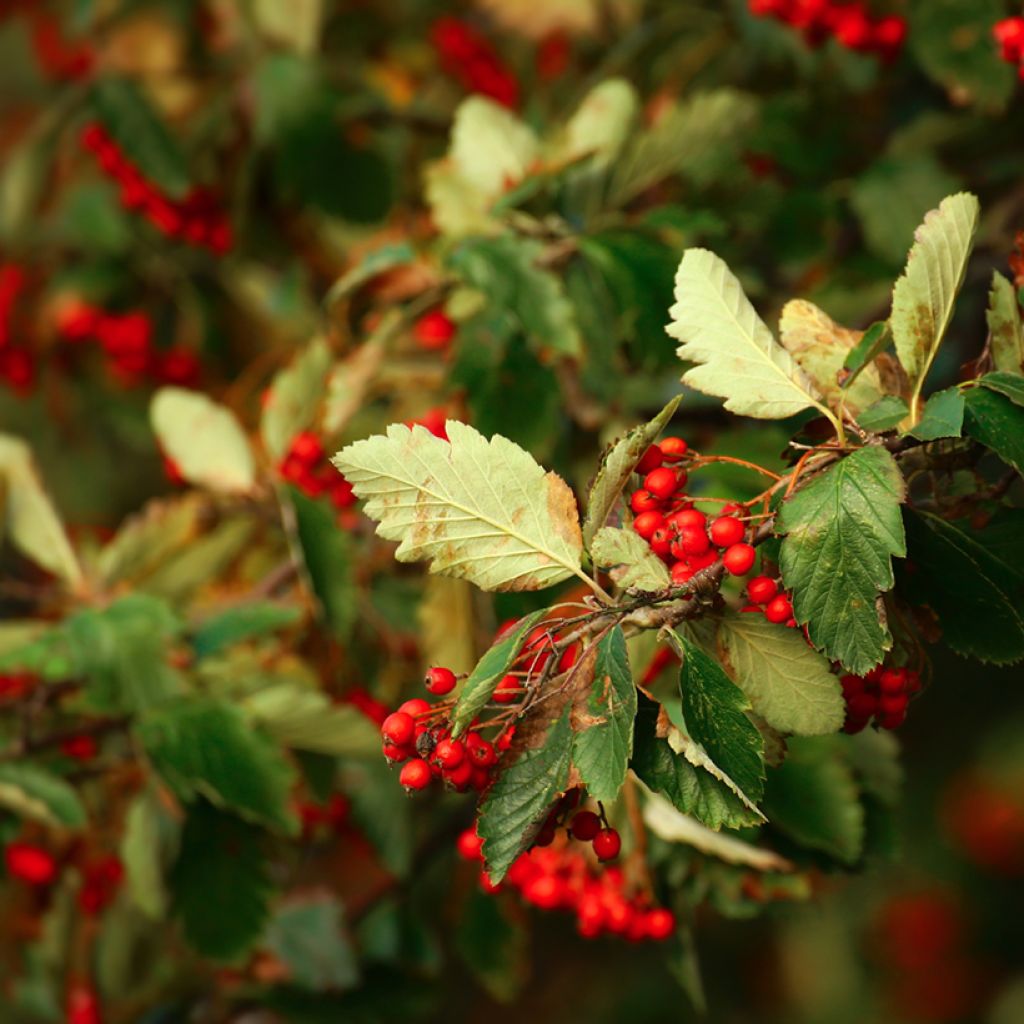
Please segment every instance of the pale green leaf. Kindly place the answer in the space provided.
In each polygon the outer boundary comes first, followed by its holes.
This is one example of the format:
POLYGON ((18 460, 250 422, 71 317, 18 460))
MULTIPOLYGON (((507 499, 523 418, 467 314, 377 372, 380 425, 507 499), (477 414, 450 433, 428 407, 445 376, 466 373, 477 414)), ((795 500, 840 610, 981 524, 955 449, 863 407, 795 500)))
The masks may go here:
POLYGON ((284 457, 294 436, 309 427, 315 419, 318 405, 325 391, 331 360, 330 350, 325 340, 319 337, 311 342, 283 369, 276 375, 269 388, 262 406, 260 428, 263 441, 269 455, 276 463, 284 457))
POLYGON ((994 452, 1005 462, 1020 472, 1024 472, 1024 409, 1004 394, 987 387, 978 387, 968 390, 964 396, 965 404, 964 432, 994 452))
POLYGON ((267 946, 288 970, 290 983, 315 992, 344 990, 358 982, 358 968, 353 948, 344 930, 342 911, 338 902, 329 895, 314 894, 291 900, 277 910, 269 922, 266 938, 267 946))
POLYGON ((196 485, 227 493, 243 493, 252 490, 255 477, 255 467, 249 442, 240 424, 232 412, 200 393, 176 387, 166 387, 158 390, 153 397, 150 409, 151 422, 162 450, 176 463, 184 479, 196 485))
POLYGON ((133 901, 148 917, 159 921, 166 915, 169 901, 165 875, 176 857, 181 827, 164 805, 155 789, 150 788, 143 791, 134 798, 127 811, 119 855, 124 866, 126 885, 133 901))
POLYGON ((546 473, 528 453, 498 434, 489 441, 465 423, 447 421, 448 443, 420 426, 391 425, 385 434, 354 443, 338 453, 333 460, 366 503, 366 514, 379 521, 378 535, 401 542, 395 554, 399 561, 429 560, 431 571, 463 578, 486 590, 538 590, 580 573, 582 542, 574 495, 564 481, 554 473, 546 473))
POLYGON ((979 380, 979 384, 1006 396, 1017 406, 1024 406, 1024 376, 1015 372, 998 371, 987 374, 979 380))
POLYGON ((76 792, 66 780, 40 767, 26 763, 0 763, 0 806, 17 815, 53 827, 80 828, 86 824, 86 811, 76 792))
POLYGON ((877 433, 882 433, 896 428, 909 414, 909 406, 901 397, 894 395, 886 395, 857 415, 857 421, 863 429, 877 433))
POLYGON ((831 671, 829 662, 808 645, 801 631, 768 622, 762 615, 749 613, 727 615, 721 622, 718 640, 733 676, 750 700, 754 711, 773 728, 785 733, 815 735, 835 732, 843 725, 845 705, 837 678, 831 671))
POLYGON ((956 386, 936 393, 930 396, 924 406, 920 420, 907 433, 925 442, 941 438, 962 436, 965 402, 963 394, 956 386))
POLYGON ((631 529, 602 527, 594 537, 591 549, 594 565, 608 568, 613 580, 623 589, 631 587, 646 591, 657 591, 671 584, 671 577, 665 563, 652 552, 648 544, 631 529))
POLYGON ((992 358, 996 370, 1020 374, 1024 369, 1024 333, 1016 292, 1012 283, 996 270, 993 274, 993 280, 986 317, 989 332, 992 358))
POLYGON ((675 303, 670 310, 671 322, 665 330, 682 343, 677 350, 680 359, 698 364, 683 375, 683 382, 699 391, 726 399, 725 407, 736 414, 768 419, 786 418, 811 406, 827 412, 808 377, 784 348, 777 343, 743 291, 741 284, 719 257, 704 249, 687 249, 679 266, 675 283, 675 303))
POLYGON ((636 117, 638 106, 636 90, 626 79, 612 78, 602 82, 590 91, 566 124, 564 140, 556 151, 557 157, 568 162, 591 154, 593 165, 603 165, 615 158, 628 137, 636 117))
POLYGON ((880 661, 893 642, 880 607, 880 594, 893 587, 892 555, 904 557, 906 549, 900 505, 905 496, 904 480, 892 456, 882 447, 867 447, 851 453, 792 494, 783 505, 777 521, 778 532, 785 535, 781 547, 780 564, 786 587, 793 592, 794 616, 799 624, 807 624, 811 641, 831 659, 839 661, 850 673, 863 674, 880 661))

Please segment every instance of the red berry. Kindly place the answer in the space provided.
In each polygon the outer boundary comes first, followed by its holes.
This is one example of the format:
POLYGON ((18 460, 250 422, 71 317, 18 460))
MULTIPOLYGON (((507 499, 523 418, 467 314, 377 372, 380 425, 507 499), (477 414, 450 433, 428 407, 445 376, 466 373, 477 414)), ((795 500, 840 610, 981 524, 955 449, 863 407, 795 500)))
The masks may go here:
POLYGON ((660 511, 647 511, 638 515, 633 523, 633 529, 642 538, 649 541, 655 532, 662 527, 665 521, 664 517, 660 511))
POLYGON ((618 856, 621 849, 621 840, 617 831, 613 828, 604 828, 597 833, 593 840, 593 848, 596 855, 601 861, 613 860, 618 856))
POLYGON ((883 694, 901 694, 905 693, 907 678, 907 671, 903 668, 885 668, 879 678, 879 686, 883 694))
POLYGON ((475 733, 470 733, 466 740, 465 746, 470 758, 476 766, 484 768, 491 766, 496 762, 496 754, 494 746, 488 741, 475 733))
POLYGON ((522 890, 523 897, 530 903, 542 909, 556 909, 563 898, 563 885, 559 879, 552 875, 540 875, 531 880, 522 890))
POLYGON ((670 531, 667 527, 663 526, 655 530, 649 541, 650 547, 653 552, 660 557, 664 557, 669 555, 672 545, 672 539, 670 531))
POLYGON ((402 767, 399 777, 400 784, 410 792, 424 789, 429 783, 432 776, 429 764, 423 758, 416 758, 409 761, 402 767))
POLYGON ((840 677, 840 682, 843 692, 844 697, 847 701, 854 695, 863 692, 865 688, 865 681, 860 677, 850 674, 840 677))
POLYGON ((773 599, 777 593, 777 585, 776 581, 766 576, 758 576, 749 581, 746 589, 751 601, 757 604, 765 604, 773 599))
POLYGON ((667 462, 673 462, 683 458, 686 454, 688 450, 688 445, 686 441, 677 437, 667 437, 662 439, 659 445, 663 458, 667 462))
POLYGON ((559 673, 565 672, 574 667, 580 655, 581 649, 579 644, 572 644, 563 651, 558 662, 558 669, 559 673))
POLYGON ((435 695, 442 696, 451 692, 456 684, 456 676, 450 669, 443 667, 432 667, 426 672, 425 682, 426 690, 435 695))
POLYGON ((721 548, 727 548, 737 544, 742 541, 745 533, 745 527, 738 519, 731 517, 719 517, 712 522, 710 529, 711 539, 715 545, 721 548))
POLYGON ((905 708, 903 711, 880 715, 877 720, 879 726, 884 729, 891 730, 898 728, 904 722, 906 715, 905 708))
POLYGON ((659 511, 661 506, 661 502, 655 498, 646 489, 639 489, 634 491, 630 498, 630 506, 635 515, 639 515, 645 512, 659 511))
POLYGON ((670 937, 675 930, 676 926, 675 918, 672 912, 664 908, 656 908, 648 911, 644 916, 643 923, 646 934, 655 941, 662 941, 670 937))
POLYGON ((4 855, 7 872, 10 876, 28 884, 36 886, 50 885, 57 877, 58 868, 56 860, 50 852, 33 844, 18 842, 12 842, 5 847, 4 855))
POLYGON ((870 694, 862 692, 851 696, 847 703, 847 710, 849 717, 857 719, 869 719, 876 713, 878 706, 876 699, 870 694))
POLYGON ((474 767, 468 759, 464 759, 455 767, 451 769, 443 769, 443 775, 447 783, 453 788, 460 792, 466 791, 471 784, 473 776, 474 767))
POLYGON ((702 531, 706 530, 706 517, 704 513, 691 507, 673 513, 666 519, 670 526, 680 532, 686 529, 702 531))
POLYGON ((466 751, 462 741, 446 738, 439 741, 434 750, 434 757, 443 768, 448 770, 455 769, 466 760, 466 751))
POLYGON ((413 750, 412 746, 402 746, 386 743, 382 747, 382 752, 386 759, 391 763, 403 762, 413 755, 413 750))
POLYGON ((680 544, 684 552, 689 556, 701 556, 710 549, 710 541, 704 529, 699 529, 685 526, 680 532, 680 544))
POLYGON ((686 562, 678 561, 671 568, 670 573, 673 583, 680 585, 686 583, 695 573, 686 562))
POLYGON ((584 810, 576 813, 572 820, 571 827, 572 837, 579 841, 586 842, 592 841, 601 829, 600 818, 593 811, 584 810))
POLYGON ((421 698, 413 698, 402 703, 398 708, 398 712, 404 713, 415 719, 421 718, 430 711, 431 707, 427 701, 421 698))
POLYGON ((665 500, 671 497, 677 488, 678 477, 676 472, 666 467, 661 467, 649 472, 644 479, 644 488, 653 496, 658 499, 665 500))
POLYGON ((868 719, 847 717, 843 727, 843 732, 847 734, 856 734, 863 730, 868 725, 868 719))
POLYGON ((735 543, 726 549, 723 555, 723 563, 728 572, 737 576, 746 575, 752 568, 756 558, 756 551, 752 545, 744 543, 735 543))
POLYGON ((66 1002, 66 1024, 102 1024, 99 998, 92 988, 83 984, 73 984, 68 991, 66 1002))
POLYGON ((461 832, 457 840, 457 851, 464 859, 472 861, 483 861, 482 853, 483 841, 477 834, 474 826, 461 832))
POLYGON ((643 476, 662 466, 663 460, 663 455, 659 446, 655 444, 649 447, 635 466, 635 472, 643 476))
POLYGON ((503 704, 512 703, 516 701, 522 692, 523 687, 520 679, 515 674, 507 674, 498 683, 493 693, 492 698, 496 703, 503 704))
POLYGON ((395 746, 406 746, 413 741, 415 733, 415 722, 411 715, 403 711, 397 711, 387 717, 381 727, 381 732, 385 739, 395 746))
POLYGON ((413 327, 413 335, 418 345, 425 350, 437 350, 445 348, 455 336, 457 328, 455 323, 439 308, 422 315, 413 327))
POLYGON ((789 599, 783 595, 779 595, 767 603, 765 610, 765 616, 769 622, 780 624, 787 622, 792 616, 792 606, 789 599))
POLYGON ((906 693, 891 694, 883 692, 878 701, 879 712, 883 715, 903 715, 907 708, 909 699, 906 693))
POLYGON ((322 442, 316 434, 310 431, 302 431, 293 438, 289 452, 302 462, 308 465, 315 464, 323 459, 325 452, 322 442))

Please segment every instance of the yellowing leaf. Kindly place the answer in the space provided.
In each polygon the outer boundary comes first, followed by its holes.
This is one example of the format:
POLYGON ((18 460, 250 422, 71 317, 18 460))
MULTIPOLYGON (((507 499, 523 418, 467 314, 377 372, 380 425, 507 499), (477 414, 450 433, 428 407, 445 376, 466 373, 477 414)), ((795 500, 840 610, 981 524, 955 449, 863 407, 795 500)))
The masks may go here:
MULTIPOLYGON (((837 382, 847 356, 860 340, 863 332, 846 329, 837 324, 821 309, 809 301, 798 299, 788 302, 784 307, 780 318, 779 333, 781 343, 813 382, 816 389, 831 404, 837 404, 844 391, 837 382)), ((846 405, 853 414, 875 403, 884 394, 877 367, 871 362, 865 367, 846 391, 846 405)))
POLYGON ((194 484, 227 493, 243 493, 252 489, 256 469, 247 437, 233 413, 200 393, 176 387, 166 387, 156 391, 150 409, 151 422, 163 451, 175 462, 184 478, 194 484))
POLYGON ((787 350, 778 344, 746 296, 738 280, 720 258, 707 250, 696 248, 685 251, 675 281, 675 303, 670 311, 671 322, 665 330, 681 343, 677 351, 681 359, 698 364, 683 375, 683 382, 699 391, 724 398, 726 408, 735 413, 765 419, 783 419, 813 405, 832 418, 830 411, 821 403, 812 383, 787 350))
POLYGON ((595 564, 609 568, 613 580, 622 588, 634 587, 646 591, 655 591, 668 586, 672 579, 663 561, 654 554, 646 542, 632 530, 604 527, 598 531, 591 546, 591 552, 595 564))
POLYGON ((348 478, 358 496, 366 500, 366 514, 379 521, 378 535, 401 542, 395 556, 400 561, 429 561, 431 572, 464 578, 485 590, 539 590, 574 575, 581 576, 582 539, 574 495, 561 478, 542 469, 527 452, 498 434, 489 441, 467 424, 449 420, 446 425, 450 443, 438 438, 421 426, 390 425, 385 436, 379 435, 349 445, 333 458, 334 465, 348 478))
POLYGON ((970 193, 959 193, 943 200, 938 209, 930 211, 916 231, 914 244, 910 251, 906 268, 894 287, 890 325, 897 354, 912 383, 911 418, 916 423, 923 384, 951 318, 956 297, 962 282, 973 243, 979 212, 978 199, 970 193))
POLYGON ((619 152, 628 135, 636 116, 638 105, 636 91, 626 79, 614 78, 602 82, 589 92, 566 125, 564 142, 557 152, 559 158, 569 161, 592 154, 595 164, 605 164, 619 152))
POLYGON ((990 337, 991 352, 995 369, 1020 374, 1024 369, 1024 338, 1019 307, 1014 287, 1008 279, 998 272, 994 272, 986 316, 990 337))
POLYGON ((424 596, 418 608, 418 619, 421 637, 420 644, 426 664, 446 666, 456 673, 470 672, 476 661, 476 649, 474 641, 475 625, 472 587, 464 580, 433 576, 426 581, 424 596))

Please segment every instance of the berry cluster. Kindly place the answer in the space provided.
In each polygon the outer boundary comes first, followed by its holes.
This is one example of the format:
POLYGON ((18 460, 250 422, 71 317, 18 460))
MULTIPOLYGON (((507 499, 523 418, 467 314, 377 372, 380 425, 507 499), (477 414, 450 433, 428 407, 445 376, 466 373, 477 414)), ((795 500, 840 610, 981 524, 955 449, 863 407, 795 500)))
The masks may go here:
POLYGON ((604 809, 599 804, 599 814, 584 808, 569 816, 579 802, 580 790, 574 789, 566 793, 549 814, 533 841, 532 847, 549 847, 555 840, 559 827, 565 827, 568 835, 579 843, 591 843, 594 853, 598 860, 603 862, 616 859, 621 851, 621 839, 617 830, 609 826, 605 818, 604 809))
POLYGON ((77 894, 77 900, 80 910, 86 915, 95 916, 101 913, 114 899, 123 881, 124 871, 121 861, 115 855, 107 855, 82 867, 82 885, 77 894))
POLYGON ((466 91, 484 95, 509 108, 516 108, 519 104, 519 84, 513 73, 505 66, 492 43, 470 24, 456 17, 446 16, 436 19, 431 28, 430 37, 444 71, 459 82, 466 91))
POLYGON ((993 28, 993 34, 999 46, 1001 59, 1018 67, 1018 76, 1024 81, 1024 17, 1016 16, 999 21, 993 28))
POLYGON ((778 581, 767 576, 758 576, 748 581, 747 586, 748 604, 744 606, 743 611, 763 614, 769 622, 785 625, 794 629, 797 624, 793 614, 791 599, 785 592, 780 590, 778 581))
POLYGON ((336 834, 344 829, 348 823, 351 810, 351 806, 347 798, 340 794, 335 794, 323 805, 307 801, 300 803, 298 811, 302 824, 303 836, 307 839, 321 832, 332 832, 336 834))
MULTIPOLYGON (((633 941, 665 941, 676 929, 675 917, 669 909, 651 906, 643 894, 628 894, 624 872, 618 868, 595 868, 584 853, 566 840, 546 848, 531 850, 520 855, 510 868, 502 885, 517 892, 528 903, 542 910, 567 910, 575 913, 578 931, 583 937, 592 939, 604 935, 615 935, 633 941)), ((473 828, 460 835, 457 846, 460 854, 467 860, 482 862, 481 841, 473 828)), ((482 869, 480 883, 489 891, 496 890, 482 869)))
POLYGON ((684 584, 696 573, 714 564, 720 556, 727 571, 736 576, 746 575, 753 567, 756 556, 755 548, 747 541, 747 527, 736 515, 740 510, 739 506, 724 506, 721 514, 709 523, 706 514, 694 508, 686 493, 688 478, 686 470, 676 465, 684 459, 688 450, 687 442, 670 436, 650 447, 637 465, 636 472, 643 476, 643 486, 631 493, 630 504, 635 516, 632 527, 648 544, 652 551, 668 565, 674 584, 684 584))
POLYGON ((748 0, 749 10, 756 16, 773 18, 788 25, 801 33, 810 46, 819 46, 829 38, 834 38, 844 47, 858 52, 875 54, 885 60, 891 60, 898 54, 905 40, 907 27, 904 19, 895 15, 874 18, 864 0, 748 0))
POLYGON ((147 382, 197 388, 201 378, 201 362, 191 349, 177 347, 160 351, 153 344, 153 321, 144 311, 137 310, 120 313, 111 313, 78 299, 66 303, 57 311, 56 326, 60 338, 68 345, 96 344, 105 356, 112 375, 124 386, 138 386, 147 382))
POLYGON ((426 313, 417 320, 412 329, 413 338, 421 349, 428 351, 445 351, 449 346, 457 332, 457 326, 442 309, 438 308, 426 313))
POLYGON ((82 132, 82 145, 95 156, 102 170, 117 182, 120 188, 120 202, 126 210, 137 212, 166 237, 175 238, 197 247, 205 247, 218 256, 231 250, 233 242, 231 226, 212 193, 195 187, 182 201, 174 200, 164 194, 151 182, 147 181, 141 172, 123 153, 117 143, 99 122, 90 122, 82 132))
POLYGON ((13 310, 18 298, 24 289, 26 281, 23 269, 15 263, 0 264, 0 380, 6 381, 10 388, 21 395, 31 391, 35 378, 35 366, 30 352, 26 348, 15 346, 12 342, 13 335, 12 320, 13 310))
MULTIPOLYGON (((92 916, 98 915, 112 903, 123 881, 124 871, 121 861, 115 855, 105 855, 80 866, 82 882, 77 894, 78 907, 84 914, 92 916)), ((12 841, 4 849, 4 862, 8 876, 34 888, 47 888, 56 882, 61 870, 59 862, 52 852, 37 844, 23 841, 12 841)))
POLYGON ((862 731, 873 718, 878 727, 889 730, 897 728, 905 719, 910 696, 921 689, 920 675, 915 671, 904 667, 886 667, 878 666, 863 677, 847 674, 840 679, 847 708, 844 732, 853 734, 862 731))
POLYGON ((279 468, 282 478, 293 484, 306 495, 313 498, 328 497, 338 512, 343 514, 355 504, 356 500, 351 484, 329 462, 320 438, 312 431, 303 431, 295 436, 279 468))

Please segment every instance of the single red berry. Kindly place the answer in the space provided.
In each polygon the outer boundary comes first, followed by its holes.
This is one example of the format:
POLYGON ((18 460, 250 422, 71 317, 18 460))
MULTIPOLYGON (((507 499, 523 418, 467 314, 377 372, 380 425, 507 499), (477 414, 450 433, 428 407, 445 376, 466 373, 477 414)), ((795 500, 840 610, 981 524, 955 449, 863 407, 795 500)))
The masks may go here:
POLYGON ((72 984, 68 990, 66 1002, 66 1024, 102 1024, 102 1019, 98 994, 89 986, 84 984, 72 984))
POLYGON ((777 585, 776 581, 766 576, 758 576, 750 580, 747 584, 747 594, 755 604, 765 604, 773 599, 777 593, 777 585))
POLYGON ((905 713, 909 700, 907 693, 887 693, 883 692, 878 701, 879 712, 883 715, 901 715, 905 713))
POLYGON ((840 677, 840 683, 842 688, 844 699, 849 700, 853 695, 864 692, 865 686, 865 682, 861 677, 850 674, 840 677))
POLYGON ((745 528, 741 521, 733 517, 718 517, 712 523, 710 529, 711 539, 715 545, 721 548, 727 548, 738 544, 742 541, 745 534, 745 528))
POLYGON ((694 571, 686 562, 678 561, 671 568, 670 573, 673 583, 680 585, 686 583, 694 575, 694 571))
POLYGON ((660 441, 659 446, 663 457, 666 462, 672 462, 680 460, 685 456, 688 450, 688 445, 686 441, 680 438, 672 436, 664 438, 660 441))
POLYGON ((572 668, 578 660, 581 651, 580 644, 572 644, 563 651, 558 662, 558 672, 565 672, 572 668))
POLYGON ((10 876, 30 885, 43 886, 51 884, 57 878, 58 868, 56 860, 50 852, 34 844, 19 842, 12 842, 5 847, 4 856, 7 871, 10 876))
POLYGON ((421 718, 431 710, 430 704, 422 698, 413 698, 402 703, 398 708, 398 712, 404 713, 415 719, 421 718))
POLYGON ((577 841, 589 842, 596 836, 601 829, 600 818, 594 812, 587 810, 581 810, 574 815, 571 825, 571 834, 577 841))
POLYGON ((521 681, 515 674, 507 674, 498 683, 493 693, 492 698, 496 703, 503 704, 513 703, 518 699, 524 689, 521 681))
POLYGON ((653 496, 658 499, 665 500, 671 497, 677 488, 678 474, 673 470, 666 467, 662 467, 653 470, 644 477, 644 488, 653 496))
POLYGON ((670 552, 672 544, 672 536, 669 530, 665 525, 656 529, 649 540, 650 549, 661 558, 667 556, 670 552))
POLYGON ((425 679, 425 685, 427 690, 434 695, 441 696, 448 694, 453 690, 456 684, 456 676, 450 669, 443 667, 433 667, 428 669, 425 679))
POLYGON ((96 757, 99 751, 99 744, 94 736, 87 734, 66 737, 61 741, 60 748, 62 753, 69 758, 81 761, 89 761, 96 757))
POLYGON ((842 731, 847 734, 855 734, 861 732, 868 725, 868 719, 847 717, 844 723, 842 731))
POLYGON ((403 711, 397 711, 387 717, 381 727, 382 736, 391 744, 398 746, 406 746, 413 741, 415 733, 415 722, 411 715, 403 711))
POLYGON ((455 767, 450 769, 444 768, 442 774, 449 786, 460 792, 464 792, 470 787, 473 777, 474 766, 468 759, 464 759, 455 767))
POLYGON ((423 758, 416 758, 403 765, 399 777, 400 784, 410 792, 424 789, 430 782, 432 775, 429 764, 423 758))
POLYGON ((726 549, 723 555, 723 563, 728 572, 737 576, 746 575, 752 568, 756 558, 756 551, 752 545, 744 543, 735 543, 726 549))
POLYGON ((680 545, 687 556, 701 556, 710 549, 710 541, 704 529, 700 528, 684 527, 680 532, 680 545))
POLYGON ((455 769, 466 760, 466 751, 462 741, 445 738, 438 742, 434 749, 434 757, 443 768, 448 770, 455 769))
POLYGON ((635 515, 639 515, 645 512, 660 511, 661 506, 661 502, 653 496, 645 489, 638 489, 631 494, 630 501, 630 506, 635 515))
POLYGON ((390 763, 404 762, 413 755, 414 751, 412 746, 396 745, 385 742, 382 749, 382 753, 390 763))
POLYGON ((663 455, 660 447, 656 444, 651 444, 635 466, 635 472, 640 475, 643 476, 662 466, 663 460, 663 455))
POLYGON ((457 842, 457 849, 460 856, 469 861, 483 861, 482 853, 483 841, 476 833, 475 827, 471 827, 460 833, 457 842))
POLYGON ((491 766, 496 762, 496 754, 494 746, 487 740, 481 737, 476 733, 470 733, 467 737, 465 747, 470 758, 476 766, 484 768, 491 766))
POLYGON ((621 840, 618 832, 613 828, 604 828, 599 831, 593 840, 593 847, 595 855, 602 861, 612 860, 618 856, 621 849, 621 840))
POLYGON ((879 678, 879 686, 883 694, 902 694, 906 691, 907 676, 908 674, 905 668, 885 668, 879 678))
POLYGON ((529 903, 542 909, 554 909, 558 907, 563 897, 563 882, 553 875, 539 875, 526 884, 522 892, 523 896, 529 903))
POLYGON ((664 517, 660 511, 648 511, 642 513, 637 516, 633 523, 633 529, 642 538, 649 541, 655 532, 662 527, 665 521, 664 517))
POLYGON ((655 908, 648 911, 644 916, 644 929, 649 938, 655 941, 663 941, 672 935, 676 927, 675 917, 671 911, 665 908, 655 908))
POLYGON ((905 708, 903 711, 880 715, 877 719, 877 722, 880 727, 887 730, 892 730, 897 728, 904 723, 906 715, 905 708))
POLYGON ((325 452, 322 442, 316 434, 310 431, 302 431, 293 438, 290 448, 289 453, 305 464, 310 465, 320 462, 324 458, 325 452))
POLYGON ((847 712, 850 717, 856 719, 869 719, 878 711, 878 701, 869 693, 863 692, 851 696, 847 703, 847 712))
POLYGON ((768 602, 765 608, 765 616, 769 622, 780 624, 787 622, 793 615, 791 601, 785 595, 779 595, 768 602))
POLYGON ((439 308, 426 313, 418 319, 413 328, 413 335, 418 345, 425 350, 439 350, 445 348, 455 336, 457 328, 455 323, 439 308))
POLYGON ((669 516, 667 520, 672 527, 680 532, 686 529, 702 531, 706 530, 707 519, 705 514, 699 510, 691 507, 674 512, 669 516))

